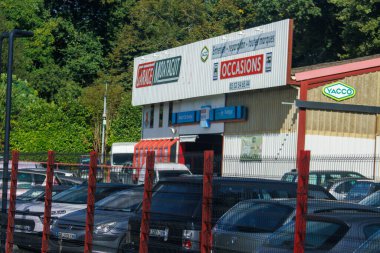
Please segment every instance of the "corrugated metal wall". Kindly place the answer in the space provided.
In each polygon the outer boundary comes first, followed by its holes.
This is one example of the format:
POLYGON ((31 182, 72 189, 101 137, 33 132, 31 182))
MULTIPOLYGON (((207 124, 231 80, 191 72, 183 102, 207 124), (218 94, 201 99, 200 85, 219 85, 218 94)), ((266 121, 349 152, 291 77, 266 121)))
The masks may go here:
POLYGON ((225 123, 225 135, 232 135, 236 134, 240 135, 251 134, 282 133, 292 132, 296 131, 296 109, 294 105, 282 104, 282 102, 288 102, 293 103, 298 94, 298 90, 289 86, 285 87, 252 91, 248 91, 230 94, 227 94, 226 101, 226 106, 243 105, 248 108, 248 117, 247 121, 241 122, 235 122, 225 123))
MULTIPOLYGON (((376 124, 376 116, 366 114, 339 112, 310 110, 307 113, 307 134, 320 135, 341 136, 363 138, 374 138, 376 133, 380 133, 380 124, 376 124)), ((352 98, 341 102, 337 102, 323 95, 322 92, 323 86, 308 91, 308 101, 313 101, 333 103, 365 105, 376 106, 380 106, 380 72, 376 72, 357 76, 348 77, 340 81, 351 86, 356 89, 356 95, 352 98)))
POLYGON ((285 172, 295 168, 295 164, 297 136, 296 132, 297 128, 297 111, 294 104, 284 104, 281 102, 293 103, 298 94, 298 90, 292 87, 288 86, 279 88, 242 92, 235 94, 227 94, 226 103, 227 106, 238 105, 245 105, 248 109, 248 117, 247 121, 225 123, 224 142, 223 152, 224 156, 222 172, 223 176, 233 176, 256 177, 277 178, 281 177, 285 172), (242 152, 242 138, 248 136, 262 136, 262 157, 261 161, 245 161, 240 159, 242 152))

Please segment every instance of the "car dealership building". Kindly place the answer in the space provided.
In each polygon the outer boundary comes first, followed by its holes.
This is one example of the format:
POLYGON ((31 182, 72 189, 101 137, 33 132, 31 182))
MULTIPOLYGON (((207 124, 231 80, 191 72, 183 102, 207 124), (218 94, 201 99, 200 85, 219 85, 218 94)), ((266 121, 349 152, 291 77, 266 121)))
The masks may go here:
MULTIPOLYGON (((141 166, 144 162, 146 150, 156 151, 157 162, 178 162, 190 165, 194 163, 187 154, 201 153, 205 150, 213 150, 217 156, 223 157, 217 172, 223 175, 244 175, 251 176, 255 174, 277 176, 296 166, 288 163, 276 163, 276 169, 269 161, 263 165, 263 160, 283 161, 296 157, 299 150, 305 149, 310 150, 313 156, 334 155, 351 155, 376 156, 380 151, 378 146, 380 130, 380 122, 378 118, 380 99, 380 55, 377 56, 291 69, 293 20, 285 20, 197 42, 187 45, 135 58, 132 104, 143 108, 141 141, 135 146, 134 166, 141 166)), ((361 172, 369 176, 373 176, 378 162, 374 161, 361 168, 361 172)))

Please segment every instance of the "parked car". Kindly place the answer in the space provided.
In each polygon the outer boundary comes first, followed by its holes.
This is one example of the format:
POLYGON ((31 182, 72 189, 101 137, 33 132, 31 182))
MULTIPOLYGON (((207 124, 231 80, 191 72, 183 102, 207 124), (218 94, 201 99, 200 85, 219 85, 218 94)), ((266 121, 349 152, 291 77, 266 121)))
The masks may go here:
MULTIPOLYGON (((237 251, 240 252, 256 252, 259 247, 263 244, 264 240, 280 227, 292 221, 295 216, 296 210, 296 199, 274 199, 270 200, 249 200, 241 201, 225 213, 218 221, 213 229, 213 253, 224 253, 237 251)), ((326 200, 312 199, 308 201, 308 213, 331 212, 357 212, 380 213, 380 209, 368 207, 357 204, 326 200)))
MULTIPOLYGON (((134 211, 143 199, 143 187, 137 187, 118 192, 96 203, 94 215, 93 250, 93 252, 99 252, 118 253, 124 246, 128 229, 128 223, 129 219, 134 213, 134 211)), ((86 210, 80 210, 59 218, 52 227, 50 241, 50 250, 53 252, 67 252, 83 252, 83 248, 85 237, 85 232, 86 210)))
MULTIPOLYGON (((187 176, 185 177, 169 178, 161 180, 154 186, 151 205, 150 222, 149 252, 163 252, 163 250, 184 251, 199 251, 199 233, 201 226, 202 196, 202 190, 203 178, 199 176, 187 176)), ((213 225, 225 212, 241 200, 250 199, 296 198, 296 192, 297 184, 275 180, 244 178, 215 177, 213 180, 213 198, 212 203, 213 207, 212 220, 213 225)), ((141 216, 141 204, 137 211, 137 215, 130 218, 130 240, 127 246, 128 250, 137 251, 139 245, 141 216)), ((335 199, 332 195, 327 192, 323 187, 311 185, 309 189, 310 198, 331 199, 335 199)))
POLYGON ((333 180, 331 181, 331 185, 328 190, 337 200, 343 200, 347 198, 347 195, 349 192, 353 187, 360 179, 356 178, 340 178, 342 179, 333 180))
MULTIPOLYGON (((26 248, 34 250, 40 250, 41 246, 41 233, 43 229, 43 215, 45 206, 44 203, 25 203, 17 206, 15 221, 16 227, 14 237, 14 243, 21 248, 26 248)), ((53 221, 62 216, 78 210, 85 209, 87 201, 87 184, 82 184, 84 185, 75 186, 53 196, 52 200, 51 215, 53 221)), ((95 201, 98 201, 116 192, 134 187, 133 185, 100 183, 96 185, 95 201)))
POLYGON ((370 206, 380 208, 380 191, 377 191, 369 195, 360 201, 358 203, 362 205, 370 206))
MULTIPOLYGON (((351 171, 326 170, 323 170, 319 171, 310 171, 309 176, 309 184, 318 185, 322 186, 328 189, 331 185, 331 180, 333 180, 343 178, 360 178, 367 179, 366 177, 361 174, 357 172, 351 171)), ((298 172, 294 169, 286 173, 282 176, 281 180, 291 182, 297 182, 298 180, 298 172)))
MULTIPOLYGON (((356 249, 373 234, 380 230, 380 215, 373 213, 343 213, 339 211, 335 212, 327 212, 307 216, 305 244, 305 252, 314 253, 319 253, 326 252, 333 253, 352 252, 356 249)), ((273 233, 265 242, 258 252, 263 253, 292 253, 294 245, 294 231, 295 225, 294 221, 282 227, 273 233)))
MULTIPOLYGON (((17 196, 25 192, 31 188, 35 186, 44 186, 46 183, 46 170, 41 169, 41 170, 34 169, 28 170, 30 169, 23 169, 17 172, 17 189, 16 194, 17 196)), ((0 171, 0 194, 2 194, 2 189, 3 171, 0 171)), ((8 197, 9 195, 10 181, 10 177, 11 175, 9 172, 8 177, 9 178, 8 185, 8 197)), ((53 181, 55 185, 56 185, 60 184, 56 176, 53 181)))
MULTIPOLYGON (((173 177, 177 177, 183 175, 190 175, 192 174, 188 168, 183 164, 177 163, 155 163, 154 166, 154 183, 157 183, 160 179, 164 178, 173 177)), ((138 184, 144 184, 146 169, 146 165, 144 164, 141 169, 139 173, 138 182, 138 184)))
POLYGON ((344 199, 344 201, 357 202, 361 201, 363 199, 373 193, 379 190, 380 190, 380 183, 375 182, 371 180, 357 180, 357 181, 350 190, 347 194, 347 195, 344 199))

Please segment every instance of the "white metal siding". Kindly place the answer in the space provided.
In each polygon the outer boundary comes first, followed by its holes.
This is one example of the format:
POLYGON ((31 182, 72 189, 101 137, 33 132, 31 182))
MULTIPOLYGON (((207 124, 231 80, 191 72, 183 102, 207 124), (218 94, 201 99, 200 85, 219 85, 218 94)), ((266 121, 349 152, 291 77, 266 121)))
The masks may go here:
POLYGON ((296 139, 297 137, 295 132, 291 133, 271 134, 263 134, 262 151, 262 161, 240 161, 241 149, 241 136, 236 135, 234 136, 224 136, 223 164, 222 173, 223 176, 263 177, 268 178, 280 178, 285 173, 295 168, 296 146, 296 139))
POLYGON ((242 90, 230 91, 230 83, 240 81, 249 81, 250 85, 249 90, 280 86, 286 85, 288 66, 288 49, 290 20, 281 21, 246 30, 241 33, 237 32, 197 42, 187 45, 148 55, 141 57, 135 58, 134 63, 132 105, 142 105, 212 95, 233 92, 242 90), (171 57, 182 56, 179 78, 176 82, 137 88, 136 87, 136 78, 138 66, 145 63, 171 58, 171 57), (225 43, 256 35, 264 34, 275 31, 275 45, 271 47, 233 55, 216 59, 212 59, 212 49, 214 45, 225 43), (220 74, 221 62, 260 54, 264 54, 264 73, 219 80, 220 74), (272 53, 272 66, 270 72, 265 72, 265 53, 272 53), (209 50, 209 57, 206 62, 202 62, 201 57, 201 51, 206 45, 209 50), (218 63, 219 67, 218 80, 213 80, 214 63, 218 63))

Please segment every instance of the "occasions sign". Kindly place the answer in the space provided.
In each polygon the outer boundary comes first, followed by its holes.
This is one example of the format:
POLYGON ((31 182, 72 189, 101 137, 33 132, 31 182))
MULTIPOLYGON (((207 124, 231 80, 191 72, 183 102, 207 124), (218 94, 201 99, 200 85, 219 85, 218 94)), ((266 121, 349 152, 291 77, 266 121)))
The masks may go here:
POLYGON ((229 61, 225 61, 221 62, 220 80, 221 79, 225 79, 229 78, 245 76, 250 75, 259 74, 263 72, 263 55, 261 54, 262 55, 257 55, 238 59, 234 59, 229 61))

